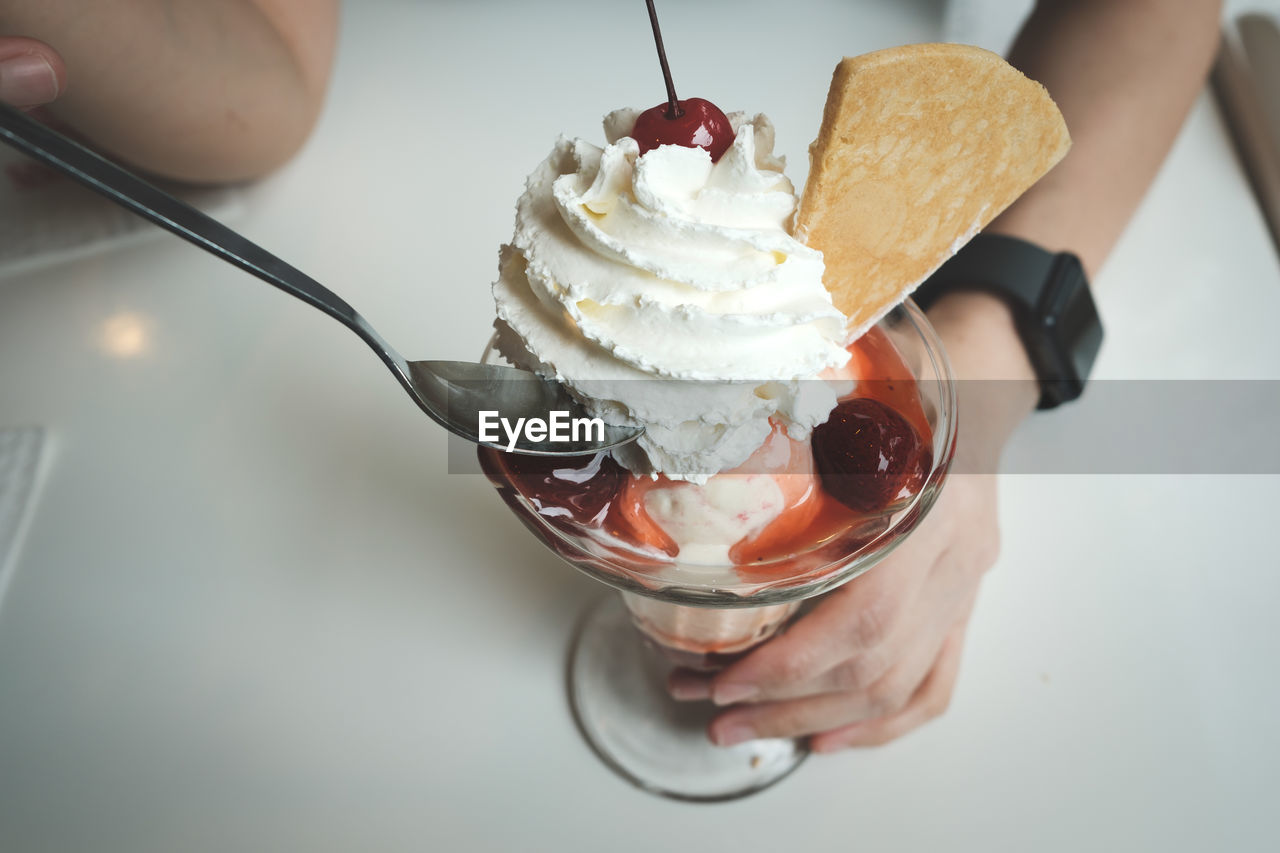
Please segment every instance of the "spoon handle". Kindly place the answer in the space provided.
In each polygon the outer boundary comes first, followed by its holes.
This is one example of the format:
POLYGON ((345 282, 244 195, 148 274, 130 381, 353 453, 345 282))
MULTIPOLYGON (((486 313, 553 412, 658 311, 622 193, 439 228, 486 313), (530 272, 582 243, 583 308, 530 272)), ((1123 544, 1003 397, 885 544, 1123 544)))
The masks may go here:
POLYGON ((121 206, 201 248, 317 308, 347 326, 371 346, 405 383, 405 360, 343 299, 299 270, 224 225, 83 146, 10 107, 0 104, 0 139, 29 156, 70 177, 121 206))

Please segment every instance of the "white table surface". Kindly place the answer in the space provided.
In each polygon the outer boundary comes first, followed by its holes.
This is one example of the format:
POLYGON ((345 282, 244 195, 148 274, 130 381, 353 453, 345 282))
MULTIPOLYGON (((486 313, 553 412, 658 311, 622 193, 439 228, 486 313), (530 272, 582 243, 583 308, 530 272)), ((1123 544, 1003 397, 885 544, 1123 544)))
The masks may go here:
MULTIPOLYGON (((813 759, 779 786, 746 801, 703 807, 652 798, 610 774, 577 735, 563 694, 564 659, 574 619, 601 589, 538 548, 480 477, 446 473, 443 432, 428 423, 359 340, 326 317, 167 236, 0 281, 0 425, 45 424, 52 440, 45 481, 0 614, 0 851, 665 850, 692 840, 699 850, 1274 850, 1280 740, 1277 736, 1280 573, 1272 542, 1278 476, 1006 476, 1002 485, 1003 555, 985 583, 950 713, 886 748, 813 759)), ((237 227, 339 291, 410 357, 475 358, 492 314, 488 288, 524 177, 561 131, 594 138, 607 109, 662 99, 641 3, 381 3, 349 2, 331 104, 301 157, 248 193, 237 227)), ((1158 182, 1097 285, 1109 335, 1097 371, 1108 378, 1280 378, 1280 267, 1210 99, 1202 97, 1158 182)), ((798 184, 836 57, 941 34, 939 4, 802 0, 785 8, 753 2, 666 5, 667 42, 681 92, 771 114, 798 184)), ((1017 453, 1048 452, 1061 437, 1041 418, 1019 433, 1017 453)))

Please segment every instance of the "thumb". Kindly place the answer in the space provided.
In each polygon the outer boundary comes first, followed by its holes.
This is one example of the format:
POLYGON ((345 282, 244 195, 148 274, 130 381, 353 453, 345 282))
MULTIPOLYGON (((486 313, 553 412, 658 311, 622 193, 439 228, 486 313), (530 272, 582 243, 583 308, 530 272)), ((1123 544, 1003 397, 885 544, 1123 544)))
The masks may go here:
POLYGON ((48 45, 35 39, 0 36, 0 102, 22 108, 28 108, 46 104, 56 99, 65 87, 65 66, 60 56, 48 45))

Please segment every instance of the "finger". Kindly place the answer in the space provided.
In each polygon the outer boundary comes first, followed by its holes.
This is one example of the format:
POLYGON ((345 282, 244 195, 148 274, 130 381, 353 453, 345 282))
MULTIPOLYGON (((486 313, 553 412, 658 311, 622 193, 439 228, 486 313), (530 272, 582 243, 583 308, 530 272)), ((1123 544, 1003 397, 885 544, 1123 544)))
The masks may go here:
MULTIPOLYGON (((944 549, 937 557, 912 599, 904 603, 911 611, 907 618, 897 618, 884 642, 851 653, 847 658, 813 679, 781 685, 762 698, 770 700, 796 698, 824 693, 883 689, 885 683, 898 690, 904 684, 913 692, 932 668, 947 636, 960 620, 967 620, 976 600, 976 587, 987 565, 980 554, 944 549)), ((899 704, 904 703, 907 697, 903 695, 899 704)))
POLYGON ((895 656, 889 642, 895 638, 895 630, 909 610, 936 556, 931 548, 909 549, 910 540, 899 552, 874 569, 826 596, 812 611, 795 622, 791 627, 718 674, 712 682, 712 700, 721 706, 746 701, 765 701, 795 696, 799 686, 811 683, 846 660, 863 657, 861 680, 866 683, 883 673, 895 656))
POLYGON ((967 620, 955 628, 945 642, 935 665, 906 706, 896 713, 847 725, 810 737, 810 750, 821 753, 828 753, 852 747, 881 745, 897 738, 944 713, 948 706, 957 680, 967 620))
POLYGON ((784 737, 798 737, 844 725, 851 719, 869 718, 876 715, 867 704, 869 700, 866 692, 850 693, 831 693, 791 700, 739 705, 717 716, 710 724, 708 734, 712 742, 719 746, 727 746, 759 738, 784 737))
POLYGON ((56 99, 65 88, 66 78, 64 63, 58 54, 49 45, 33 39, 14 37, 0 37, 0 101, 21 108, 28 108, 49 103, 56 99))
MULTIPOLYGON (((831 693, 867 693, 869 702, 864 703, 880 714, 889 713, 903 706, 935 663, 947 629, 935 627, 938 623, 945 625, 955 620, 953 615, 936 612, 922 622, 918 619, 901 620, 890 636, 878 645, 858 652, 811 680, 781 686, 769 696, 770 700, 792 699, 831 693)), ((923 591, 910 606, 917 615, 927 609, 921 605, 925 597, 923 591)), ((858 717, 851 717, 844 722, 852 722, 858 717)))
MULTIPOLYGON (((842 727, 858 722, 892 716, 908 705, 939 659, 944 638, 917 632, 916 638, 903 652, 903 657, 880 678, 866 688, 846 690, 816 691, 803 697, 779 701, 742 704, 720 715, 712 724, 709 733, 714 743, 726 745, 757 737, 799 737, 842 727)), ((829 678, 825 674, 818 682, 829 678)))

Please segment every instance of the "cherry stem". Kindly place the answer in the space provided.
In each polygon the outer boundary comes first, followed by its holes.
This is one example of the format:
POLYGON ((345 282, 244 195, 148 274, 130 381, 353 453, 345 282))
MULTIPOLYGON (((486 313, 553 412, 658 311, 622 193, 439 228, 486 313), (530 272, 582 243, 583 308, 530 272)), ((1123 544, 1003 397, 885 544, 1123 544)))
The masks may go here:
POLYGON ((648 11, 668 98, 668 108, 665 114, 668 119, 679 118, 683 113, 679 106, 663 43, 659 24, 653 0, 646 0, 648 11))

